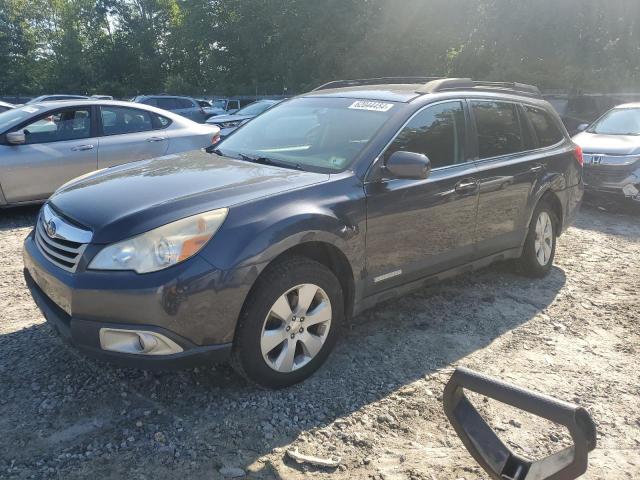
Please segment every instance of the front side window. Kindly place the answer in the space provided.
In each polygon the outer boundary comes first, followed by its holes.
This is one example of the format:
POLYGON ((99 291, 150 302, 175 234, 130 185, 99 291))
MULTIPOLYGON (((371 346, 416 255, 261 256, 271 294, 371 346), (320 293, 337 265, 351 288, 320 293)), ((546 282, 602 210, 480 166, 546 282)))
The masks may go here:
POLYGON ((465 118, 463 105, 460 101, 439 104, 426 108, 413 117, 398 135, 385 153, 385 160, 396 151, 405 151, 423 154, 429 158, 432 168, 438 168, 465 162, 466 158, 464 147, 465 143, 465 118))
POLYGON ((595 122, 587 131, 591 133, 610 135, 640 135, 640 108, 620 108, 612 110, 607 113, 600 119, 595 122))
POLYGON ((143 100, 142 99, 141 103, 152 106, 158 106, 157 100, 154 98, 148 98, 143 100))
POLYGON ((89 108, 79 108, 75 109, 68 109, 55 112, 48 116, 37 120, 23 128, 26 139, 26 144, 33 144, 72 140, 87 138, 91 137, 91 117, 89 108))
POLYGON ((240 128, 222 142, 218 148, 221 154, 237 158, 267 159, 285 165, 306 170, 324 172, 341 171, 348 167, 400 105, 392 102, 374 102, 343 98, 296 98, 273 107, 240 128))
POLYGON ((479 155, 480 159, 495 157, 520 152, 526 150, 517 112, 517 105, 512 103, 487 101, 471 101, 476 124, 479 155))
POLYGON ((529 106, 525 106, 526 113, 535 131, 540 147, 544 147, 554 145, 561 141, 564 137, 564 135, 555 122, 548 113, 541 109, 529 106))
POLYGON ((109 106, 100 106, 103 130, 103 134, 107 136, 148 131, 153 130, 153 125, 150 113, 146 111, 132 108, 109 106))

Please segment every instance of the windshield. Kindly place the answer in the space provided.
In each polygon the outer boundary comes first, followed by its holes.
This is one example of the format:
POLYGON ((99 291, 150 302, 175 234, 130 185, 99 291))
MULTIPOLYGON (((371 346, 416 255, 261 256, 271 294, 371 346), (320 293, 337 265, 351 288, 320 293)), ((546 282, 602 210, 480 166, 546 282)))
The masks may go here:
POLYGON ((212 107, 215 108, 219 108, 224 109, 226 106, 226 100, 214 100, 212 103, 212 107))
POLYGON ((342 98, 297 98, 280 104, 262 114, 236 131, 221 143, 217 150, 223 155, 239 158, 266 158, 285 165, 306 170, 325 172, 340 171, 346 169, 390 117, 397 104, 392 102, 366 101, 342 98))
POLYGON ((13 126, 30 117, 35 113, 41 110, 43 110, 46 108, 33 105, 27 105, 22 107, 13 109, 0 114, 0 132, 4 132, 6 128, 13 126))
POLYGON ((588 130, 589 133, 616 135, 640 135, 640 108, 623 108, 612 110, 606 114, 592 125, 588 130))
POLYGON ((254 115, 256 116, 263 112, 275 104, 277 102, 259 101, 260 102, 255 102, 239 110, 234 114, 238 115, 254 115))

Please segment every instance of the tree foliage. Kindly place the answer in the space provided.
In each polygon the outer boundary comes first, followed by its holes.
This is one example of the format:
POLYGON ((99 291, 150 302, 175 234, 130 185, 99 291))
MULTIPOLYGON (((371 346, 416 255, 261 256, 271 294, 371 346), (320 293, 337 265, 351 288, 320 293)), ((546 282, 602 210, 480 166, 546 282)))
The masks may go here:
POLYGON ((526 81, 548 88, 596 90, 637 90, 640 85, 640 3, 636 0, 537 0, 533 3, 516 0, 13 0, 0 0, 0 94, 56 92, 113 94, 119 96, 166 91, 189 94, 258 94, 302 91, 330 79, 381 76, 434 75, 472 76, 480 79, 526 81))

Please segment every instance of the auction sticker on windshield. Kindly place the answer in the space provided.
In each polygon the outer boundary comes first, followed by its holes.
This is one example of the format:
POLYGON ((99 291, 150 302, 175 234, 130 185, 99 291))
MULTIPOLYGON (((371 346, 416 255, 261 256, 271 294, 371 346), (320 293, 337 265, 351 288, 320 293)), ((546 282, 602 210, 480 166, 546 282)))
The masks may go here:
POLYGON ((356 101, 348 107, 350 109, 367 110, 371 111, 386 112, 392 108, 394 104, 389 103, 374 101, 356 101))

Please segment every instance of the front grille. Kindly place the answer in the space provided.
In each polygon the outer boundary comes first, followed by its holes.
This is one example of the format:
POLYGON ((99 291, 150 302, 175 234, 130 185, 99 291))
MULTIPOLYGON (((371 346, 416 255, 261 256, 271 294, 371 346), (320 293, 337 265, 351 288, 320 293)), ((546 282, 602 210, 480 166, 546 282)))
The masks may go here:
POLYGON ((584 173, 585 180, 588 184, 597 185, 605 183, 617 183, 621 182, 630 175, 634 171, 633 167, 625 166, 617 166, 600 165, 596 166, 585 166, 584 173))
POLYGON ((38 218, 35 231, 35 242, 39 250, 49 261, 65 271, 71 272, 75 272, 88 243, 83 243, 75 240, 86 240, 91 238, 91 232, 80 229, 70 224, 53 213, 53 212, 46 204, 38 218), (61 231, 66 234, 66 237, 56 233, 52 236, 47 233, 46 226, 48 222, 54 222, 61 231), (75 239, 73 235, 77 235, 75 239))

